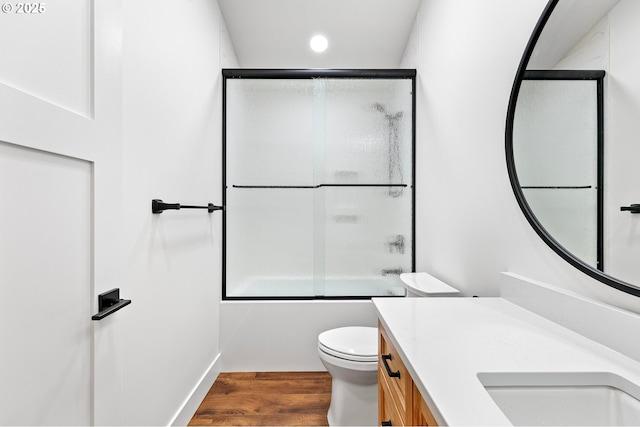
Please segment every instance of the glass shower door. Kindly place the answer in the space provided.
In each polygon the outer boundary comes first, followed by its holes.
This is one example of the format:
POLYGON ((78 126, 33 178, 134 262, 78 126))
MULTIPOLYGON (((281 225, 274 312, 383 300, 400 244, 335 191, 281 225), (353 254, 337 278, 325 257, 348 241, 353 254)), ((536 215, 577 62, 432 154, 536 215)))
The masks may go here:
POLYGON ((322 160, 320 180, 327 184, 322 193, 325 204, 323 214, 324 230, 324 256, 325 296, 399 295, 404 293, 398 273, 412 271, 413 235, 412 219, 413 147, 412 80, 330 79, 325 82, 323 124, 325 137, 322 146, 322 160))
POLYGON ((314 178, 313 165, 313 89, 308 80, 266 79, 227 79, 225 87, 225 132, 226 207, 225 216, 225 279, 226 297, 253 298, 286 297, 307 297, 313 295, 314 259, 314 194, 311 190, 314 178))
POLYGON ((518 101, 514 124, 514 158, 522 190, 531 209, 540 223, 563 247, 590 265, 602 269, 602 238, 601 197, 599 139, 598 105, 599 99, 597 81, 569 79, 549 80, 523 80, 518 101))
POLYGON ((224 298, 352 298, 404 294, 398 275, 413 270, 413 78, 314 76, 287 78, 286 71, 276 78, 252 75, 249 79, 241 70, 225 70, 225 258, 224 298))

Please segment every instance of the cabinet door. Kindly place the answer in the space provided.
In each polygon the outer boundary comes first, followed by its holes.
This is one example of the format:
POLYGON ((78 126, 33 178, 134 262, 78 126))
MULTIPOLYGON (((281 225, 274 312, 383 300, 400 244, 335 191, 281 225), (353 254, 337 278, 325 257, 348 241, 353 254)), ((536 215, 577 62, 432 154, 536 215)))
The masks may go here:
POLYGON ((404 420, 408 423, 411 419, 411 415, 412 411, 411 406, 412 379, 407 370, 399 355, 390 341, 386 332, 381 325, 379 325, 380 337, 379 348, 380 352, 379 363, 379 368, 382 376, 386 381, 397 405, 398 409, 404 420))
POLYGON ((379 368, 378 371, 378 385, 379 407, 379 424, 383 425, 400 426, 405 425, 403 418, 398 409, 396 401, 397 396, 394 396, 385 377, 386 376, 386 372, 379 368))
POLYGON ((417 387, 413 383, 413 406, 412 425, 417 426, 436 426, 438 425, 430 410, 428 406, 422 397, 417 387))

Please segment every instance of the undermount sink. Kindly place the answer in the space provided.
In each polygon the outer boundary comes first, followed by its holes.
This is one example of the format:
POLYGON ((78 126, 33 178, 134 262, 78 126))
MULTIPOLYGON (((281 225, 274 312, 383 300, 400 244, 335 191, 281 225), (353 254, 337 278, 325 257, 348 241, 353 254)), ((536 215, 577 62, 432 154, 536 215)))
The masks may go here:
POLYGON ((640 387, 618 375, 610 373, 546 373, 479 373, 478 378, 496 404, 513 425, 518 426, 548 425, 563 426, 640 426, 640 387))

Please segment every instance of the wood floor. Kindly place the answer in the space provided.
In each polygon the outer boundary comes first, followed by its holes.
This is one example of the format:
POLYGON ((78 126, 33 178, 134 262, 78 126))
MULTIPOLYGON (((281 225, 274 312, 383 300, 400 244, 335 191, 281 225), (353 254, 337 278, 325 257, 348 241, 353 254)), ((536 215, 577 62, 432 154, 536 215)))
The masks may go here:
POLYGON ((190 422, 191 426, 327 426, 327 413, 331 396, 331 376, 326 372, 264 372, 260 373, 221 373, 216 380, 190 422))

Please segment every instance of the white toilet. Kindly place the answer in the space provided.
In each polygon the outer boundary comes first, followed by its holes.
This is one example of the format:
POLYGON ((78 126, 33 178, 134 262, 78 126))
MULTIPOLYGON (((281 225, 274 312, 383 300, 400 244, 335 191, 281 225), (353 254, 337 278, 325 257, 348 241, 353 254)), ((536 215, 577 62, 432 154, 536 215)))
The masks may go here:
POLYGON ((321 333, 318 337, 318 348, 321 361, 332 377, 332 390, 331 401, 327 416, 329 426, 377 425, 377 369, 378 347, 378 332, 376 327, 349 326, 330 330, 321 333))
MULTIPOLYGON (((325 331, 318 335, 318 350, 321 361, 332 377, 332 396, 327 418, 330 426, 369 426, 377 425, 378 409, 377 384, 378 334, 377 327, 350 326, 325 331)), ((457 296, 459 291, 427 273, 404 273, 399 276, 407 290, 407 297, 457 296)))

